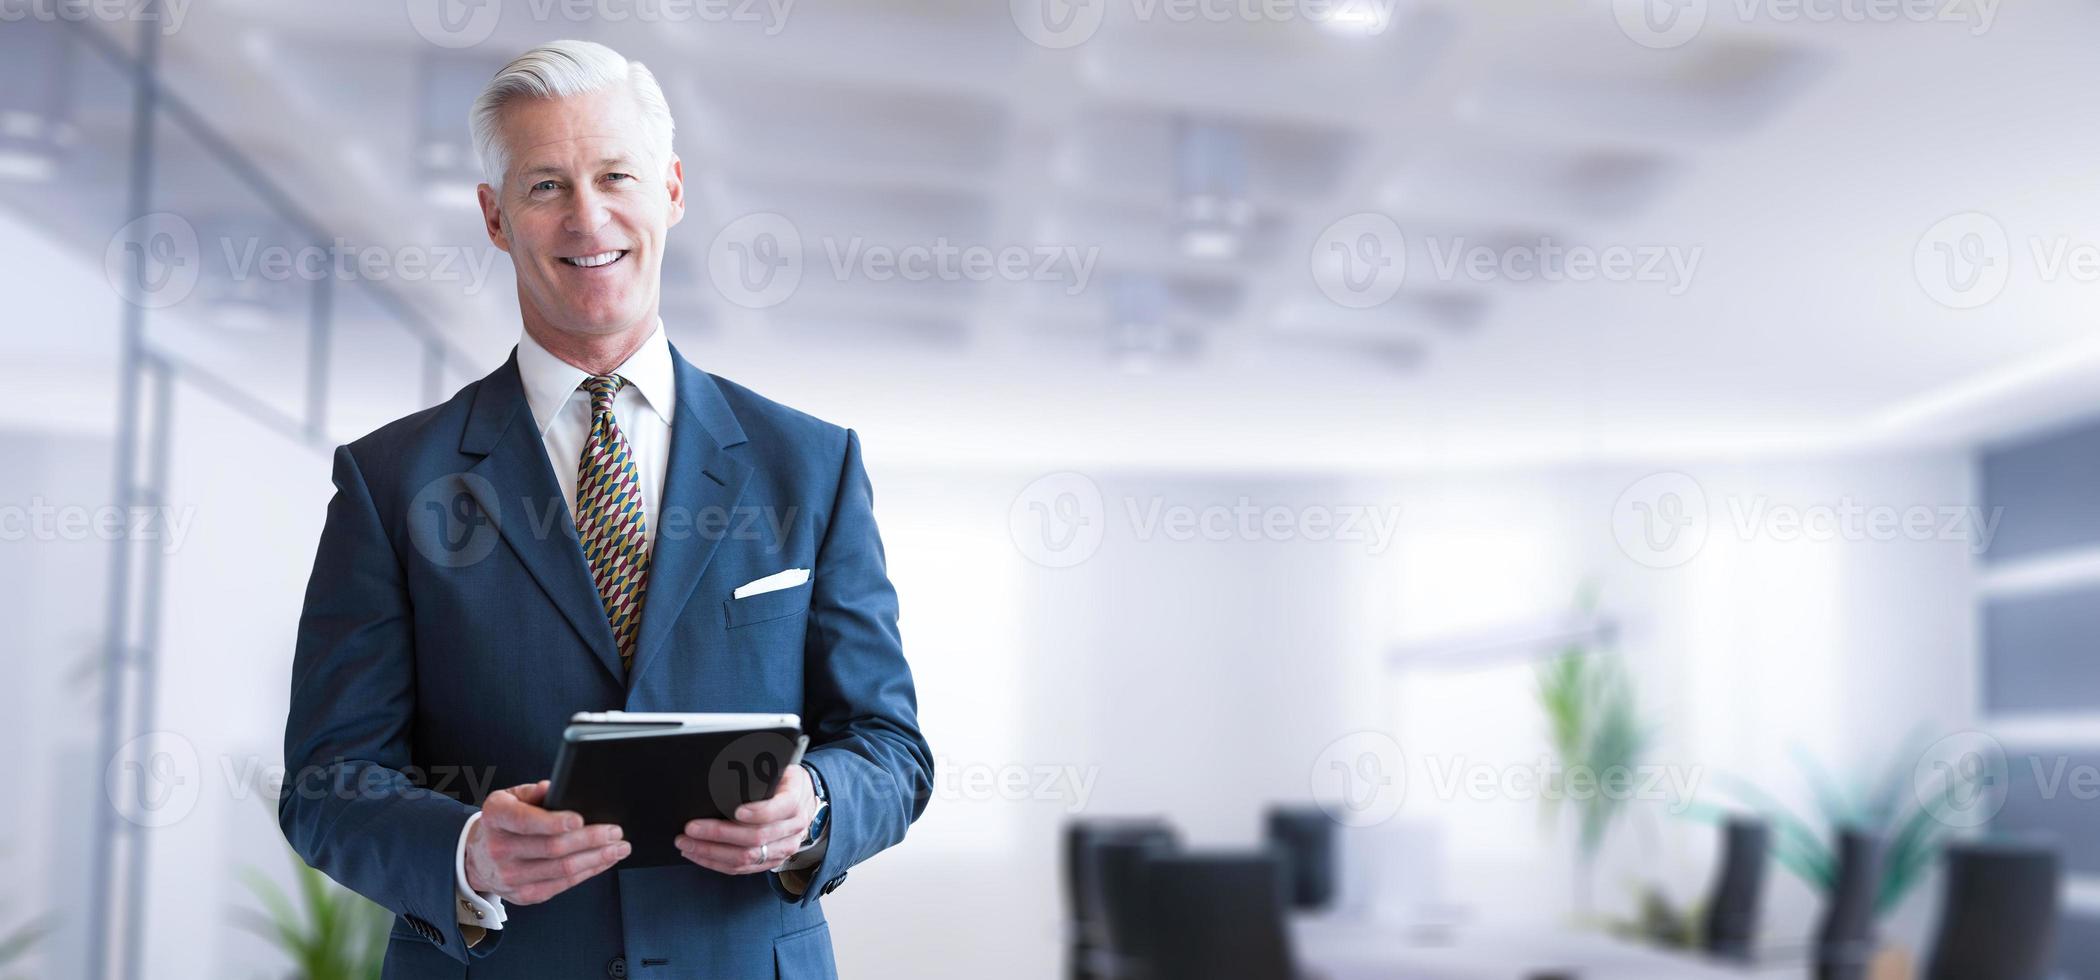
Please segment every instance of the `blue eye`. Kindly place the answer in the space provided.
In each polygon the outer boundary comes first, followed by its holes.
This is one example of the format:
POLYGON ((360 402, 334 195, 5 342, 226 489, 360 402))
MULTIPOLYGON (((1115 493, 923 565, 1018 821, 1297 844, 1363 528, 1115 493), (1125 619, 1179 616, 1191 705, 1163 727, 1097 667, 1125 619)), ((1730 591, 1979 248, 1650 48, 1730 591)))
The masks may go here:
POLYGON ((557 186, 557 182, 553 180, 544 180, 533 185, 532 189, 535 191, 544 190, 551 190, 557 186))
POLYGON ((605 179, 609 181, 616 180, 629 180, 633 179, 631 176, 623 173, 612 173, 607 175, 605 179))

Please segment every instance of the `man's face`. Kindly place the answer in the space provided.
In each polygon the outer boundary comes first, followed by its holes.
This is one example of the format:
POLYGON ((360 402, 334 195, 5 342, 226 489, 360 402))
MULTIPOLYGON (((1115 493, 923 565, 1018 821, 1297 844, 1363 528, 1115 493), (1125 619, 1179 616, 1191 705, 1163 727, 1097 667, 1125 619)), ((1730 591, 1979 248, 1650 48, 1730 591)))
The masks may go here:
POLYGON ((603 336, 654 320, 658 307, 662 258, 668 230, 685 214, 680 162, 657 159, 639 108, 630 92, 614 90, 564 98, 518 100, 505 108, 500 127, 510 158, 500 193, 482 184, 479 195, 490 238, 513 259, 525 319, 564 333, 603 336))

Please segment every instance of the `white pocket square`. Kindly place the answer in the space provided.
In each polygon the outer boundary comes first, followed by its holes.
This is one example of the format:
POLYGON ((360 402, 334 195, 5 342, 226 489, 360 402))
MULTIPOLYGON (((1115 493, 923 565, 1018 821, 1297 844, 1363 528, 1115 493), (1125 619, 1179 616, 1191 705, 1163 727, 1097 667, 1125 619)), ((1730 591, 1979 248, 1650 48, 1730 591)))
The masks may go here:
POLYGON ((735 589, 733 593, 733 599, 742 599, 751 596, 793 587, 808 581, 811 571, 806 568, 791 568, 752 581, 735 589))

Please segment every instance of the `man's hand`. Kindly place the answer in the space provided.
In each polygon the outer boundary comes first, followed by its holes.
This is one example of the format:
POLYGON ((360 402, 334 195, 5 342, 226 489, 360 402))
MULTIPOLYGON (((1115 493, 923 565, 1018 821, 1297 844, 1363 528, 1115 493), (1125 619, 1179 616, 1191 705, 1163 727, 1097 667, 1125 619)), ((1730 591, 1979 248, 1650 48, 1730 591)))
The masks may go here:
POLYGON ((776 869, 796 853, 819 806, 805 767, 797 765, 789 767, 772 798, 739 806, 732 820, 706 819, 690 821, 675 842, 682 855, 692 863, 726 874, 743 875, 776 869))
POLYGON ((585 825, 580 814, 572 811, 550 811, 542 808, 550 783, 544 780, 494 792, 483 802, 482 815, 469 832, 464 859, 468 885, 477 892, 493 893, 507 902, 524 905, 539 904, 604 871, 629 855, 632 845, 621 840, 621 827, 613 824, 585 825))

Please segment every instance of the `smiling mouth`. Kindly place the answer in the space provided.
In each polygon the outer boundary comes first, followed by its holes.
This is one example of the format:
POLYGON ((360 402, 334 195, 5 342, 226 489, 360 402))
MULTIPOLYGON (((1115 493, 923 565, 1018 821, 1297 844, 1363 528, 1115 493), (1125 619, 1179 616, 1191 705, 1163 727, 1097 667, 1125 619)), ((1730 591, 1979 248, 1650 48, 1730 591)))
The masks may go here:
POLYGON ((580 268, 600 268, 614 263, 622 259, 628 254, 628 250, 613 250, 592 255, 560 258, 563 263, 580 268))

